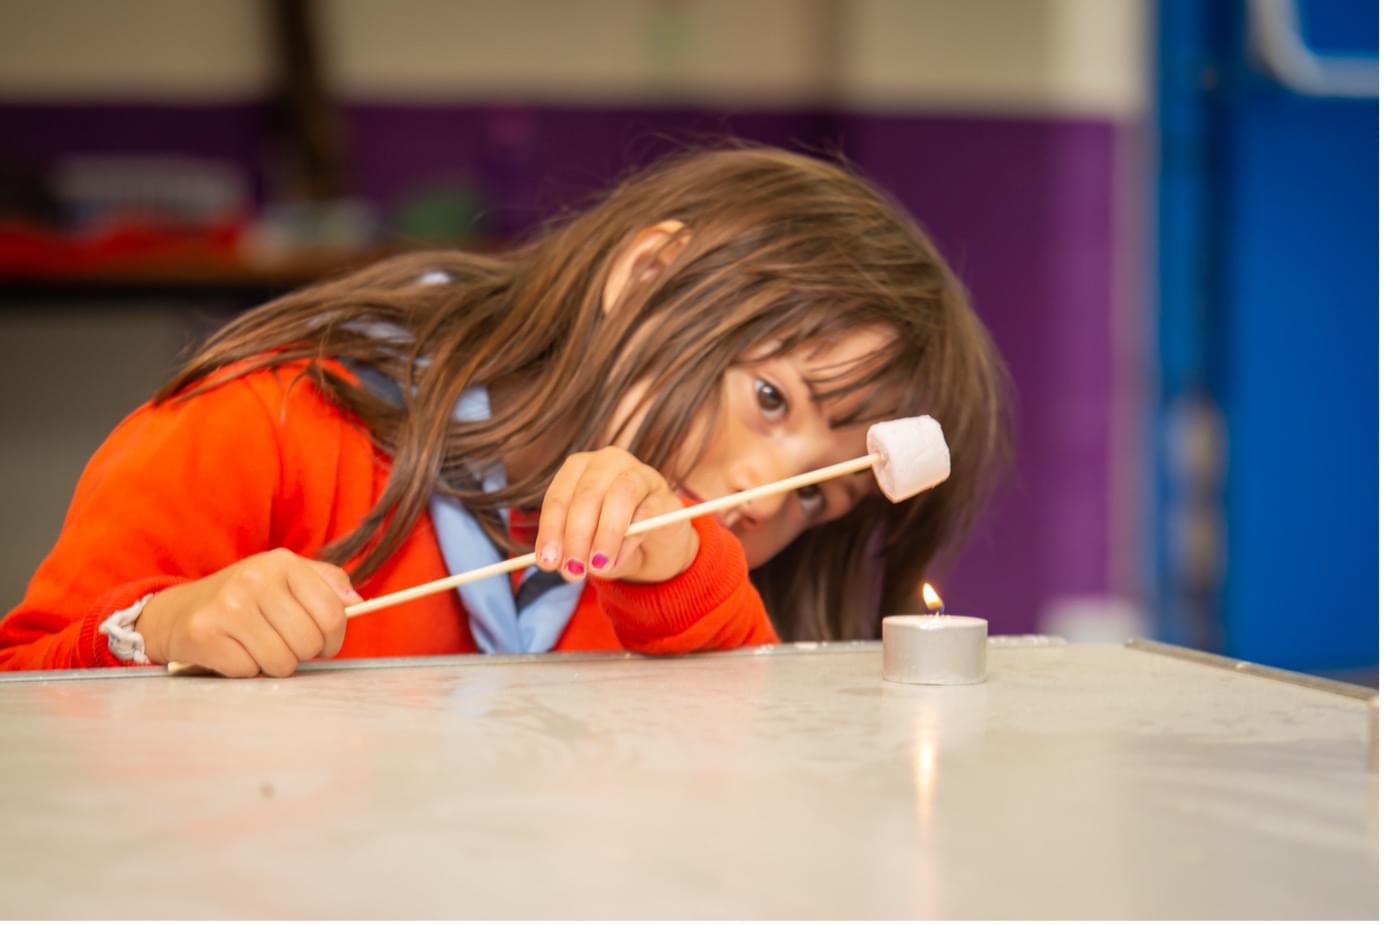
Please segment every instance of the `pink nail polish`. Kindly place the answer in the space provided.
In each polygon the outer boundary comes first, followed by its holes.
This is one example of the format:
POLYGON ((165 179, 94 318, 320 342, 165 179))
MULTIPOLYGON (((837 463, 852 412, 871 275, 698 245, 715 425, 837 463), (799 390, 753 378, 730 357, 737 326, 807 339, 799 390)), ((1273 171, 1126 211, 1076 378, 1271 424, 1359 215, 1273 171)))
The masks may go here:
POLYGON ((592 567, 598 570, 606 568, 610 561, 609 557, 602 553, 597 553, 591 557, 590 563, 592 567))
POLYGON ((566 563, 566 568, 571 574, 579 576, 584 574, 585 568, 581 562, 573 558, 569 558, 566 563))

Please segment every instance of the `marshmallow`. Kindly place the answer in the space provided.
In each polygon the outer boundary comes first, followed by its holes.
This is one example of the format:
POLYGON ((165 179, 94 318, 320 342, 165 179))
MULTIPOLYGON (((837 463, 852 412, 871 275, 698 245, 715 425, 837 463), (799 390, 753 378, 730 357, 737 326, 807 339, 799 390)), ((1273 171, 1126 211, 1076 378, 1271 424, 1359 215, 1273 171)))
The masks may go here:
POLYGON ((891 501, 898 502, 935 486, 950 476, 950 455, 940 424, 929 415, 882 422, 872 425, 866 433, 867 451, 882 457, 872 467, 881 490, 891 501))

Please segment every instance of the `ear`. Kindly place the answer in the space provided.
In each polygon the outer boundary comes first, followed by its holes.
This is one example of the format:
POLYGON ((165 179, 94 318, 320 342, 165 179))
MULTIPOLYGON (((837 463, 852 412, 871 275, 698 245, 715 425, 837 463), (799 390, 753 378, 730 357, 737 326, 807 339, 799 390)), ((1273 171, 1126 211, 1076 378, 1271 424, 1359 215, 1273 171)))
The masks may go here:
POLYGON ((637 284, 657 276, 677 257, 689 239, 683 222, 676 220, 666 220, 640 231, 618 256, 607 277, 602 297, 602 310, 608 314, 632 284, 637 284))

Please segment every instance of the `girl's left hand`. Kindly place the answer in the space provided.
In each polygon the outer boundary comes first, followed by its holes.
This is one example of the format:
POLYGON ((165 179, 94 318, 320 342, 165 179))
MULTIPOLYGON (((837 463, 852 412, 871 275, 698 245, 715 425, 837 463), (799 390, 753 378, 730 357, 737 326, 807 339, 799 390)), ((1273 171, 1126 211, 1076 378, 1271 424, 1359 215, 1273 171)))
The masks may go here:
POLYGON ((546 493, 541 510, 536 545, 538 567, 546 571, 559 570, 568 581, 584 577, 588 568, 598 577, 650 583, 667 580, 687 570, 699 550, 698 535, 688 520, 632 537, 623 536, 631 523, 683 508, 683 504, 660 473, 619 447, 608 447, 598 451, 571 455, 562 465, 546 493))

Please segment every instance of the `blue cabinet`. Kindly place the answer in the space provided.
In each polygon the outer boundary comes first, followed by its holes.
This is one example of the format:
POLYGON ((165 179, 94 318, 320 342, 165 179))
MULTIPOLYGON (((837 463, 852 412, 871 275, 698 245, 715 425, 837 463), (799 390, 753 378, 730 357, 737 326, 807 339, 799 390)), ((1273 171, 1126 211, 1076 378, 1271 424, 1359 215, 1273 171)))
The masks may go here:
POLYGON ((1307 671, 1354 669, 1378 664, 1378 394, 1378 84, 1367 79, 1377 56, 1378 14, 1376 4, 1349 0, 1241 3, 1165 0, 1158 6, 1155 330, 1159 379, 1150 445, 1156 448, 1153 552, 1160 634, 1171 641, 1217 649, 1239 658, 1307 671))

